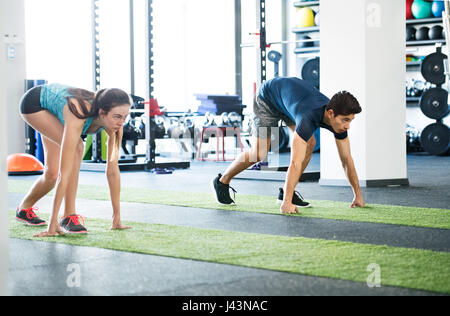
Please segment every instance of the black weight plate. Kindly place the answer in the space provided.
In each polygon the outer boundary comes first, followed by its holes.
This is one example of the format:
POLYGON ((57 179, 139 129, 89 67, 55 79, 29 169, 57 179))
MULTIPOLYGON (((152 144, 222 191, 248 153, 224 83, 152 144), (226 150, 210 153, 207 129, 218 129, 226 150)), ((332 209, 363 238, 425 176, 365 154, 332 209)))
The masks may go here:
POLYGON ((428 126, 422 131, 421 138, 421 143, 424 150, 433 155, 437 155, 446 153, 450 146, 450 129, 446 125, 439 123, 435 123, 428 126))
POLYGON ((320 59, 318 58, 313 58, 315 59, 308 60, 304 65, 302 69, 302 78, 307 81, 314 85, 318 89, 320 85, 320 59))
POLYGON ((429 118, 438 120, 443 118, 447 116, 449 112, 448 97, 448 92, 441 88, 431 88, 424 93, 421 98, 420 102, 420 106, 423 113, 429 118))
POLYGON ((433 84, 440 85, 445 83, 444 60, 448 57, 440 52, 436 52, 427 56, 423 61, 421 67, 421 72, 425 80, 433 84))

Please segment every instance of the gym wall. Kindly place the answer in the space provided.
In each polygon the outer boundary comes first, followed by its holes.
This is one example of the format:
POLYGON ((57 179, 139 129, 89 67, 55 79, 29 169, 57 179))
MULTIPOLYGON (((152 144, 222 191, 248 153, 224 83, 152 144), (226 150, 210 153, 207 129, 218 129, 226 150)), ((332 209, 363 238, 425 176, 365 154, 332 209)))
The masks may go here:
MULTIPOLYGON (((20 98, 23 87, 24 70, 23 59, 24 54, 23 44, 14 45, 8 40, 15 35, 23 39, 23 31, 22 24, 24 20, 23 15, 23 0, 0 0, 0 80, 0 211, 0 295, 8 295, 8 289, 9 254, 8 237, 7 173, 6 166, 6 159, 8 151, 13 151, 21 145, 15 146, 24 136, 21 139, 13 133, 17 130, 14 122, 10 122, 10 118, 17 119, 18 113, 18 98, 20 98), (9 139, 10 148, 7 147, 7 139, 9 139)), ((23 122, 20 126, 23 134, 24 127, 23 122)))
MULTIPOLYGON (((0 21, 4 24, 4 34, 10 34, 7 40, 6 48, 10 55, 10 60, 3 60, 1 71, 2 75, 8 74, 5 83, 1 86, 5 93, 6 117, 6 124, 8 141, 7 154, 25 152, 25 125, 19 113, 19 102, 24 92, 25 66, 25 36, 24 13, 24 0, 5 1, 5 9, 1 11, 2 17, 0 21)), ((1 40, 5 41, 4 35, 1 40)))

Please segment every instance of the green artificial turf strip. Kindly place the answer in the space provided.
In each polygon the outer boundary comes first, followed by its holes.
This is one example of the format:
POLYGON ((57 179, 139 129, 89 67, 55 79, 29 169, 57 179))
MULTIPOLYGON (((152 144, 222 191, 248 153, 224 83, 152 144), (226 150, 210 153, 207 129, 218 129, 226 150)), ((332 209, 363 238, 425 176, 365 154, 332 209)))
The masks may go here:
MULTIPOLYGON (((363 208, 350 208, 350 202, 316 201, 310 201, 314 207, 301 210, 300 216, 315 218, 320 218, 361 222, 380 223, 435 228, 450 229, 450 209, 421 208, 385 205, 369 205, 363 208)), ((276 203, 276 197, 249 195, 237 195, 237 206, 226 206, 220 205, 216 202, 213 194, 204 193, 155 190, 139 188, 122 188, 121 197, 121 202, 128 202, 156 204, 189 207, 232 211, 253 212, 271 214, 280 214, 279 207, 276 203)), ((77 197, 92 200, 110 200, 108 186, 98 186, 80 185, 77 197)), ((18 180, 8 180, 8 192, 26 194, 33 182, 18 180)))
POLYGON ((124 231, 109 231, 111 221, 98 219, 89 219, 86 225, 90 233, 86 235, 33 239, 32 234, 45 230, 45 227, 28 227, 14 221, 15 212, 10 211, 10 238, 35 240, 101 248, 130 252, 211 262, 324 277, 362 282, 367 282, 372 271, 368 271, 368 266, 374 263, 379 265, 381 270, 381 285, 386 285, 450 294, 450 253, 364 244, 297 237, 290 237, 194 228, 167 225, 127 222, 134 228, 124 231))

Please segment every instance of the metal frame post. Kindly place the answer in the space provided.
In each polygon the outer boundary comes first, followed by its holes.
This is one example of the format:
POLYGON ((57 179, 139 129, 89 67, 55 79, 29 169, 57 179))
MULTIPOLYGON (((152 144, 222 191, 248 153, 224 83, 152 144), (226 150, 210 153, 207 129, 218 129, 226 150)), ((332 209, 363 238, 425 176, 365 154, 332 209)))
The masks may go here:
MULTIPOLYGON (((289 39, 289 20, 288 16, 289 6, 289 1, 287 0, 282 0, 282 41, 288 41, 289 39)), ((289 64, 288 58, 289 52, 288 45, 283 45, 282 48, 282 54, 284 57, 282 69, 282 76, 287 76, 288 72, 288 62, 289 64)))
POLYGON ((257 49, 257 82, 260 84, 264 83, 267 79, 266 74, 267 74, 266 69, 266 49, 267 45, 266 34, 266 0, 256 0, 257 25, 259 37, 259 41, 257 49))
MULTIPOLYGON (((101 83, 100 80, 100 53, 99 30, 99 0, 92 0, 92 30, 93 52, 93 86, 94 92, 100 90, 101 83)), ((97 162, 102 162, 101 141, 101 133, 93 134, 92 145, 92 161, 97 162)))
POLYGON ((243 96, 242 70, 242 50, 241 46, 242 38, 242 13, 241 0, 235 0, 235 59, 235 87, 236 95, 243 96))
MULTIPOLYGON (((147 11, 148 33, 147 37, 148 41, 148 91, 149 99, 153 98, 154 89, 153 82, 154 71, 153 66, 153 6, 152 8, 153 0, 148 0, 147 7, 147 11)), ((155 141, 152 137, 151 132, 151 127, 152 121, 150 115, 150 111, 149 109, 147 123, 145 127, 146 153, 146 165, 145 169, 148 171, 152 169, 156 166, 156 145, 155 141)))
POLYGON ((92 50, 93 56, 93 87, 94 91, 98 91, 100 88, 100 57, 99 34, 99 0, 92 0, 92 14, 91 12, 92 20, 92 32, 93 52, 92 50))
POLYGON ((134 95, 135 93, 135 58, 134 45, 135 47, 134 38, 134 0, 129 0, 130 20, 130 93, 134 95))

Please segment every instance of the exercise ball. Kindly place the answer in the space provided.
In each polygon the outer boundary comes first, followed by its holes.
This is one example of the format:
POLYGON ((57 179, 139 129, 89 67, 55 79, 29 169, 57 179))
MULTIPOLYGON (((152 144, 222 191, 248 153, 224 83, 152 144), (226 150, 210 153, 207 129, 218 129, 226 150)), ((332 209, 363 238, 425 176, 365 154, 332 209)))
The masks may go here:
POLYGON ((413 19, 414 17, 412 13, 411 7, 414 1, 415 0, 406 0, 406 19, 413 19))
POLYGON ((412 5, 411 10, 413 15, 416 19, 420 19, 429 18, 433 16, 431 8, 432 7, 432 3, 424 0, 415 0, 412 5))
POLYGON ((445 8, 444 1, 435 1, 437 0, 433 1, 431 10, 432 10, 433 15, 436 17, 442 17, 443 11, 445 11, 445 8))
MULTIPOLYGON (((298 43, 298 46, 296 47, 301 48, 314 47, 314 42, 310 41, 311 42, 306 42, 298 43)), ((307 35, 303 35, 299 37, 299 40, 310 40, 311 38, 311 37, 307 35)))
POLYGON ((416 32, 416 40, 421 41, 429 40, 429 34, 428 36, 430 29, 427 27, 426 26, 419 28, 416 32))
POLYGON ((42 174, 44 169, 43 164, 35 157, 31 155, 19 153, 20 154, 12 154, 7 157, 7 169, 9 175, 27 175, 42 174))
POLYGON ((407 26, 406 29, 406 41, 414 41, 416 38, 416 28, 412 26, 407 26))
POLYGON ((312 9, 308 8, 298 8, 296 14, 297 18, 297 22, 296 26, 299 28, 307 27, 311 27, 315 26, 314 15, 314 13, 312 9))
POLYGON ((429 30, 429 34, 428 35, 430 40, 436 40, 443 39, 443 27, 439 25, 435 25, 429 30))

